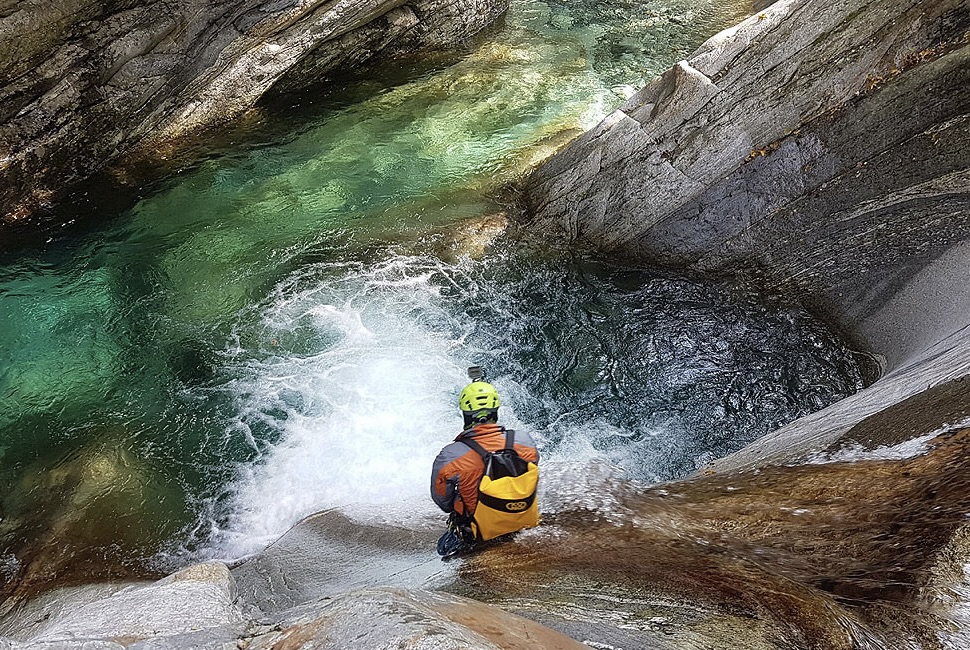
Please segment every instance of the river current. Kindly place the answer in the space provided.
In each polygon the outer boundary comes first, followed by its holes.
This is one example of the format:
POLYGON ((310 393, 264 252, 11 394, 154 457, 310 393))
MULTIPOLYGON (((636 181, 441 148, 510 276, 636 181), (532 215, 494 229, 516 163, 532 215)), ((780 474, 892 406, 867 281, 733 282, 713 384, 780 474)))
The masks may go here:
POLYGON ((643 485, 684 476, 786 423, 860 389, 860 375, 845 344, 796 304, 758 294, 740 282, 697 278, 532 247, 502 238, 484 249, 457 234, 467 221, 502 211, 500 187, 571 134, 592 126, 638 87, 719 30, 743 19, 748 3, 686 2, 546 2, 515 0, 504 25, 460 55, 404 65, 314 95, 281 98, 236 134, 233 145, 221 140, 181 170, 147 185, 77 204, 78 227, 0 256, 0 575, 12 580, 34 558, 92 550, 104 565, 169 567, 202 557, 236 558, 258 551, 309 513, 333 507, 360 521, 431 527, 441 520, 427 494, 431 460, 461 427, 456 402, 468 365, 483 365, 502 394, 502 422, 534 432, 543 454, 547 512, 585 497, 567 478, 578 473, 616 474, 643 485))

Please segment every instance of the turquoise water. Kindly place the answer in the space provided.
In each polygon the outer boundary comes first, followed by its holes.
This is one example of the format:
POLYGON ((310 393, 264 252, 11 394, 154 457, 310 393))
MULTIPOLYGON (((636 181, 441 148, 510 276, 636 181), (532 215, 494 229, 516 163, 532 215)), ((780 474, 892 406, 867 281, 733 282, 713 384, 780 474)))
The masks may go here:
POLYGON ((459 425, 453 402, 467 364, 486 363, 507 401, 502 414, 512 425, 530 427, 544 443, 552 485, 558 468, 577 463, 610 467, 641 483, 684 475, 709 459, 858 389, 859 376, 844 345, 796 306, 762 298, 731 283, 708 283, 645 269, 626 269, 503 243, 476 258, 481 243, 455 235, 461 223, 502 210, 501 188, 575 132, 592 126, 636 87, 744 14, 715 2, 668 2, 640 3, 514 3, 503 28, 454 60, 387 70, 323 96, 288 97, 265 107, 236 145, 215 144, 191 165, 138 191, 143 197, 120 212, 109 211, 124 195, 85 205, 75 216, 88 225, 0 257, 0 509, 0 571, 15 576, 34 558, 97 549, 93 559, 108 565, 161 557, 175 564, 200 555, 237 556, 257 550, 309 512, 334 506, 363 519, 432 526, 438 521, 425 492, 431 458, 459 425))

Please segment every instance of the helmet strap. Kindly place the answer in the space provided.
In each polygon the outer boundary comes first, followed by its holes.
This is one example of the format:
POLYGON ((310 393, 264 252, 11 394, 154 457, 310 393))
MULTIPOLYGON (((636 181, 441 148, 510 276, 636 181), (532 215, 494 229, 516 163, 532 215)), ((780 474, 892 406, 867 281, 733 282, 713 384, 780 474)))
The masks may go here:
POLYGON ((467 412, 463 411, 462 413, 464 421, 464 427, 467 428, 475 424, 492 423, 497 423, 498 417, 498 409, 487 409, 488 412, 483 416, 476 418, 472 412, 467 412))

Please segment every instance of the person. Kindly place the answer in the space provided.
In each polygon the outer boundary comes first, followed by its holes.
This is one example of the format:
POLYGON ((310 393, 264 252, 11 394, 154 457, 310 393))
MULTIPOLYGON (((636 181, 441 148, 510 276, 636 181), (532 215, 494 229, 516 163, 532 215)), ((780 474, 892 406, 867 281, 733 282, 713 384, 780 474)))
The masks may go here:
POLYGON ((479 370, 473 367, 468 373, 474 380, 464 388, 459 397, 459 407, 464 419, 464 428, 454 441, 443 448, 434 461, 431 479, 431 497, 444 512, 449 514, 448 529, 439 541, 438 552, 445 558, 474 549, 478 543, 538 523, 538 511, 535 502, 535 488, 538 478, 539 453, 529 433, 508 430, 498 424, 500 398, 494 386, 484 381, 479 370), (520 460, 514 459, 520 470, 506 475, 523 474, 522 479, 531 491, 528 501, 510 501, 508 512, 498 513, 493 510, 486 521, 475 517, 479 504, 479 491, 485 484, 487 452, 498 452, 502 456, 509 442, 520 460), (495 525, 496 516, 502 520, 495 525))

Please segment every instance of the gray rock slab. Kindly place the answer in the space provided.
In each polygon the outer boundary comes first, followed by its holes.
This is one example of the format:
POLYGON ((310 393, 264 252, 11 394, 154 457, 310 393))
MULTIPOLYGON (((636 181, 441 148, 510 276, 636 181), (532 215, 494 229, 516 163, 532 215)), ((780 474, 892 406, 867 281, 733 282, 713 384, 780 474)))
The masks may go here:
POLYGON ((0 650, 124 650, 125 646, 116 642, 100 640, 83 640, 47 642, 29 643, 9 642, 11 645, 4 645, 5 641, 0 639, 0 650))
POLYGON ((969 261, 956 247, 970 238, 970 153, 970 6, 960 0, 931 3, 903 0, 874 3, 859 0, 821 5, 804 0, 779 3, 710 39, 699 50, 634 95, 621 109, 538 168, 526 184, 525 230, 635 259, 712 273, 745 273, 773 290, 795 293, 860 348, 883 355, 888 370, 919 356, 932 341, 919 331, 955 329, 954 313, 970 314, 970 303, 961 289, 953 292, 954 306, 946 307, 944 298, 925 307, 944 309, 939 327, 933 309, 906 313, 888 307, 926 266, 946 255, 952 272, 933 291, 940 294, 967 281, 959 266, 969 261))
POLYGON ((180 634, 161 636, 137 641, 126 646, 126 650, 239 650, 241 639, 249 638, 254 632, 263 629, 259 626, 251 624, 212 627, 180 634))
MULTIPOLYGON (((894 68, 908 51, 931 47, 941 37, 937 27, 966 9, 959 0, 934 3, 932 10, 916 0, 898 0, 876 4, 858 0, 821 6, 806 0, 780 3, 707 41, 688 61, 681 62, 633 96, 605 125, 586 134, 536 171, 527 188, 534 222, 561 231, 565 226, 602 245, 619 247, 745 163, 754 152, 787 135, 792 130, 857 96, 875 76, 894 68), (643 137, 631 138, 621 114, 638 122, 643 137), (682 175, 674 190, 664 187, 672 182, 671 167, 682 175), (607 205, 606 211, 589 209, 601 204, 607 205)), ((962 37, 961 18, 952 27, 953 37, 962 37)))
POLYGON ((409 591, 388 588, 363 590, 308 604, 294 609, 278 625, 278 630, 254 637, 247 646, 247 650, 268 650, 285 647, 311 647, 319 650, 357 648, 379 649, 406 648, 417 650, 452 650, 459 647, 468 650, 580 650, 587 646, 535 622, 479 602, 444 593, 419 590, 409 591))
POLYGON ((44 593, 28 601, 15 601, 11 599, 5 601, 0 609, 0 637, 8 637, 12 640, 22 641, 30 638, 37 632, 38 628, 53 619, 57 619, 68 611, 110 596, 125 588, 147 583, 126 582, 122 583, 108 583, 58 588, 44 593))
POLYGON ((453 567, 442 562, 434 548, 440 530, 408 530, 390 526, 384 527, 362 525, 335 511, 325 511, 305 518, 270 547, 236 567, 232 571, 242 602, 263 612, 278 612, 310 600, 371 586, 384 585, 390 583, 410 587, 433 587, 449 582, 453 567))
POLYGON ((20 641, 35 645, 77 643, 88 640, 103 642, 122 642, 128 645, 140 640, 177 635, 213 628, 241 628, 224 637, 233 639, 245 625, 246 621, 236 605, 236 593, 232 576, 225 564, 210 562, 187 567, 157 582, 126 585, 108 592, 89 589, 82 592, 65 590, 49 596, 36 608, 29 608, 19 613, 19 619, 4 621, 5 629, 19 621, 27 632, 20 641), (72 595, 78 595, 80 600, 72 600, 72 595))

